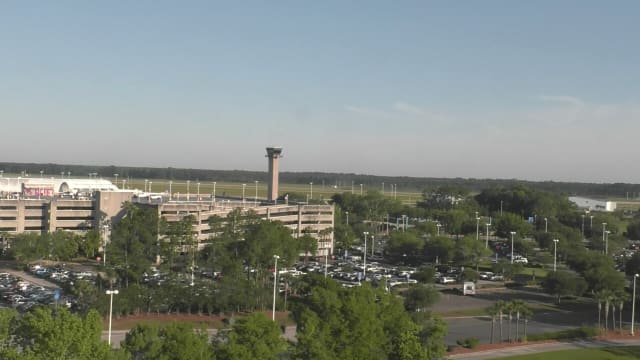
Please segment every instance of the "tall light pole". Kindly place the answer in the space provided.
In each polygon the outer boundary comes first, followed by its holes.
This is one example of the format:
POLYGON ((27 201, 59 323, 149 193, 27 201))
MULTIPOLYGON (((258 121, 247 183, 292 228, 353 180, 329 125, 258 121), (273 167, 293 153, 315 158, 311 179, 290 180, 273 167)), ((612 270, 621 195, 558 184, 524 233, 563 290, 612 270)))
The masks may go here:
POLYGON ((631 335, 634 336, 635 313, 636 293, 636 280, 640 275, 638 274, 634 274, 633 283, 633 288, 632 307, 632 314, 631 331, 631 335))
POLYGON ((242 184, 242 203, 244 207, 245 199, 245 194, 246 184, 242 184))
POLYGON ((363 232, 364 236, 364 247, 363 266, 363 280, 366 279, 366 264, 367 246, 367 235, 370 233, 366 232, 363 232))
POLYGON ((593 220, 594 216, 592 215, 590 215, 590 236, 593 236, 593 220))
POLYGON ((476 229, 476 239, 478 242, 479 238, 479 222, 481 218, 477 216, 476 215, 476 220, 477 224, 476 229))
POLYGON ((187 201, 189 201, 190 197, 190 180, 187 180, 187 201))
POLYGON ((106 225, 103 225, 103 266, 106 267, 106 253, 107 237, 108 225, 104 224, 106 225))
POLYGON ((108 344, 111 345, 112 321, 112 317, 113 301, 113 295, 116 295, 120 292, 117 290, 106 290, 106 294, 111 296, 110 297, 109 320, 108 335, 108 344))
POLYGON ((489 236, 489 228, 491 224, 489 223, 484 224, 486 225, 486 239, 485 248, 488 248, 489 236))
POLYGON ((215 203, 216 193, 216 182, 213 182, 213 200, 215 203))
POLYGON ((605 238, 606 234, 606 227, 607 223, 605 222, 603 222, 602 225, 603 226, 602 231, 603 249, 603 253, 605 253, 605 248, 604 248, 606 240, 605 238))
POLYGON ((437 224, 436 222, 437 232, 437 236, 440 236, 440 229, 442 225, 438 222, 437 224))
POLYGON ((360 194, 362 197, 363 193, 363 185, 361 182, 360 187, 360 194))
POLYGON ((310 184, 310 199, 313 199, 313 182, 308 183, 310 184))
POLYGON ((117 187, 118 179, 119 174, 117 173, 114 174, 115 180, 115 184, 117 187))
POLYGON ((545 216, 544 220, 545 222, 545 233, 549 232, 548 231, 548 220, 545 216))
POLYGON ((150 190, 147 192, 152 193, 152 181, 149 181, 149 186, 148 190, 150 190))
POLYGON ((144 182, 144 192, 147 192, 148 179, 145 179, 144 182))
POLYGON ((197 184, 197 199, 195 200, 200 201, 200 187, 201 183, 199 181, 197 184))
POLYGON ((371 247, 371 253, 372 259, 374 255, 375 241, 374 235, 371 235, 372 246, 371 247))
POLYGON ((608 255, 608 236, 610 233, 610 232, 608 229, 605 233, 605 255, 608 255))
POLYGON ((585 216, 583 213, 581 216, 582 220, 581 231, 581 233, 584 240, 584 234, 585 220, 585 216))
POLYGON ((557 266, 557 244, 559 241, 559 239, 553 239, 554 245, 554 272, 556 272, 557 266))
POLYGON ((172 200, 172 182, 170 179, 169 184, 169 199, 172 200))
POLYGON ((346 217, 346 224, 348 227, 349 223, 349 211, 345 211, 346 217))
POLYGON ((274 261, 274 279, 273 298, 272 317, 272 321, 275 321, 276 297, 277 281, 278 270, 277 269, 277 265, 279 257, 278 255, 273 255, 274 261))
POLYGON ((511 264, 513 264, 514 258, 514 237, 516 233, 515 231, 512 231, 510 232, 511 236, 511 264))

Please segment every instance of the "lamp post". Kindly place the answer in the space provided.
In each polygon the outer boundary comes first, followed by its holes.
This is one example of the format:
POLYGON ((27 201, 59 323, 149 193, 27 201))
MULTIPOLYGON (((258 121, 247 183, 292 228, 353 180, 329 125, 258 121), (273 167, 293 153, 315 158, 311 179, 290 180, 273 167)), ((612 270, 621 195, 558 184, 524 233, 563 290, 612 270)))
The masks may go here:
POLYGON ((594 216, 592 215, 590 215, 590 236, 593 236, 593 220, 594 216))
POLYGON ((476 217, 476 223, 477 221, 476 228, 476 239, 478 242, 479 238, 479 222, 481 218, 477 216, 476 217))
POLYGON ((169 199, 172 200, 172 182, 170 179, 169 184, 169 199))
POLYGON ((242 184, 242 202, 244 206, 245 200, 245 194, 246 184, 242 184))
POLYGON ((149 188, 148 186, 149 193, 152 193, 152 181, 149 181, 149 188))
POLYGON ((371 253, 372 259, 374 255, 375 241, 374 235, 372 235, 371 238, 372 244, 371 249, 371 253))
POLYGON ((190 180, 187 180, 187 201, 189 201, 190 195, 190 180))
POLYGON ((200 201, 200 184, 202 183, 198 182, 197 185, 197 199, 195 200, 200 201))
POLYGON ((112 317, 113 301, 113 295, 116 295, 120 292, 117 290, 106 290, 106 294, 111 296, 110 297, 109 320, 108 335, 108 344, 111 345, 112 321, 112 317))
POLYGON ((515 231, 512 231, 510 232, 511 236, 511 264, 513 264, 514 258, 514 237, 516 233, 515 231))
POLYGON ((605 233, 605 255, 608 255, 608 236, 610 233, 610 232, 608 229, 605 233))
POLYGON ((117 173, 114 174, 115 180, 115 184, 117 187, 118 179, 119 174, 117 173))
POLYGON ((606 227, 607 223, 605 222, 603 222, 602 225, 603 226, 602 231, 603 249, 603 253, 605 253, 605 249, 604 248, 606 240, 605 238, 606 234, 606 227))
POLYGON ((545 222, 545 233, 549 232, 548 231, 548 220, 545 216, 544 220, 545 222))
POLYGON ((346 217, 346 224, 348 227, 349 223, 349 211, 345 211, 346 217))
POLYGON ((631 335, 634 336, 634 332, 635 314, 636 292, 636 280, 640 275, 638 274, 634 274, 633 283, 633 288, 632 307, 632 314, 631 331, 631 335))
POLYGON ((215 203, 216 191, 216 182, 213 182, 213 200, 215 203))
POLYGON ((308 198, 313 199, 313 182, 308 183, 310 184, 310 197, 308 198))
POLYGON ((437 231, 437 236, 440 236, 440 229, 442 225, 440 223, 436 223, 437 231))
POLYGON ((257 180, 253 181, 255 182, 255 193, 254 202, 254 206, 257 206, 258 192, 258 185, 259 181, 257 180))
POLYGON ((363 185, 361 182, 360 187, 360 194, 362 197, 363 193, 363 185))
POLYGON ((486 239, 485 248, 488 248, 489 236, 489 228, 491 224, 490 223, 486 223, 486 239))
POLYGON ((584 232, 585 220, 585 216, 583 213, 581 216, 582 220, 581 231, 581 233, 584 240, 584 232))
POLYGON ((369 233, 367 232, 363 232, 364 238, 364 247, 363 266, 363 279, 366 279, 366 263, 367 245, 367 236, 369 233))
POLYGON ((554 245, 554 272, 556 272, 557 266, 557 244, 559 241, 559 239, 553 239, 554 245))
POLYGON ((109 226, 105 224, 104 226, 103 224, 103 266, 106 267, 106 256, 107 234, 108 228, 109 226))
POLYGON ((275 321, 276 297, 277 281, 278 270, 277 272, 277 264, 279 257, 278 255, 273 255, 274 261, 274 279, 273 298, 272 317, 272 321, 275 321))

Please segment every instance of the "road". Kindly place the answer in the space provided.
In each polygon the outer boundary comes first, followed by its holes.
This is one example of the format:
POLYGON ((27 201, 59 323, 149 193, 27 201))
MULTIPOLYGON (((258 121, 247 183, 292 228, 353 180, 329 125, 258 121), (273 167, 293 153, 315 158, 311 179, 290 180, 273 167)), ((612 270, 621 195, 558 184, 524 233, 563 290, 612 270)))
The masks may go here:
POLYGON ((492 359, 511 356, 566 350, 592 348, 627 346, 636 346, 640 345, 640 339, 613 339, 609 340, 600 340, 580 341, 549 343, 526 345, 501 349, 489 350, 463 354, 449 355, 449 359, 456 360, 481 360, 492 359))

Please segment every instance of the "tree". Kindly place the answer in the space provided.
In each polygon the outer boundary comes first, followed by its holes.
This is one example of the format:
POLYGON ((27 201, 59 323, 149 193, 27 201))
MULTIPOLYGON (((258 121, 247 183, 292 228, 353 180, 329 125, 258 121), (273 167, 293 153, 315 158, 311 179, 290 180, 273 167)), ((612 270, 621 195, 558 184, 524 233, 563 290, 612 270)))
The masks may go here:
POLYGON ((556 296, 559 305, 562 296, 570 296, 568 295, 578 296, 582 295, 587 288, 587 283, 581 276, 564 271, 549 272, 542 285, 545 291, 552 295, 556 296))
POLYGON ((488 314, 491 318, 491 326, 490 339, 490 343, 493 344, 494 342, 494 332, 496 317, 500 315, 501 315, 501 311, 500 304, 496 302, 487 308, 486 309, 486 310, 488 314))
POLYGON ((417 285, 410 288, 404 293, 404 305, 407 311, 414 312, 424 312, 427 308, 431 306, 438 301, 440 293, 432 286, 417 285))
POLYGON ((222 360, 233 360, 256 359, 274 360, 279 359, 281 355, 287 351, 287 343, 281 336, 281 332, 277 324, 267 318, 263 314, 255 313, 243 319, 237 321, 232 330, 223 341, 219 341, 217 347, 217 359, 222 360))
POLYGON ((531 224, 527 223, 520 215, 506 212, 496 220, 495 229, 495 234, 500 237, 505 238, 510 238, 512 231, 515 231, 518 237, 522 237, 532 232, 532 228, 531 224))
POLYGON ((456 245, 453 239, 447 236, 437 236, 427 241, 424 246, 424 253, 427 260, 436 263, 443 263, 445 264, 454 259, 456 245))
POLYGON ((475 237, 471 236, 466 236, 458 242, 458 244, 455 258, 457 262, 461 264, 466 264, 464 263, 475 265, 477 272, 478 270, 480 261, 491 254, 490 250, 486 248, 484 243, 475 239, 475 237))
POLYGON ((304 253, 305 264, 307 262, 309 254, 315 256, 318 249, 318 241, 312 236, 308 234, 304 234, 298 239, 298 243, 300 251, 304 253))
POLYGON ((209 342, 207 333, 203 330, 194 330, 188 323, 172 323, 163 327, 144 324, 138 324, 128 332, 121 346, 124 351, 136 360, 154 359, 165 360, 202 360, 211 359, 214 355, 213 349, 209 342))
POLYGON ((101 340, 101 319, 97 312, 91 311, 84 317, 72 314, 66 308, 62 307, 56 309, 41 307, 37 307, 33 311, 24 314, 17 318, 12 333, 19 352, 28 359, 108 359, 115 356, 107 344, 101 340))

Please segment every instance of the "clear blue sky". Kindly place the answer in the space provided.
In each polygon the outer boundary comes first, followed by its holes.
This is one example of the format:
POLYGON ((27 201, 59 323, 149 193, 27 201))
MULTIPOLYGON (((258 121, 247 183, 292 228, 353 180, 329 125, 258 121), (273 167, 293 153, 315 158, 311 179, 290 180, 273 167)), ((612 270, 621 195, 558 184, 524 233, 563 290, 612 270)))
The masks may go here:
POLYGON ((0 150, 2 161, 259 170, 266 171, 265 146, 284 146, 283 171, 317 171, 437 177, 514 178, 521 179, 640 183, 638 140, 640 129, 640 1, 246 1, 76 1, 5 1, 0 4, 0 150))

